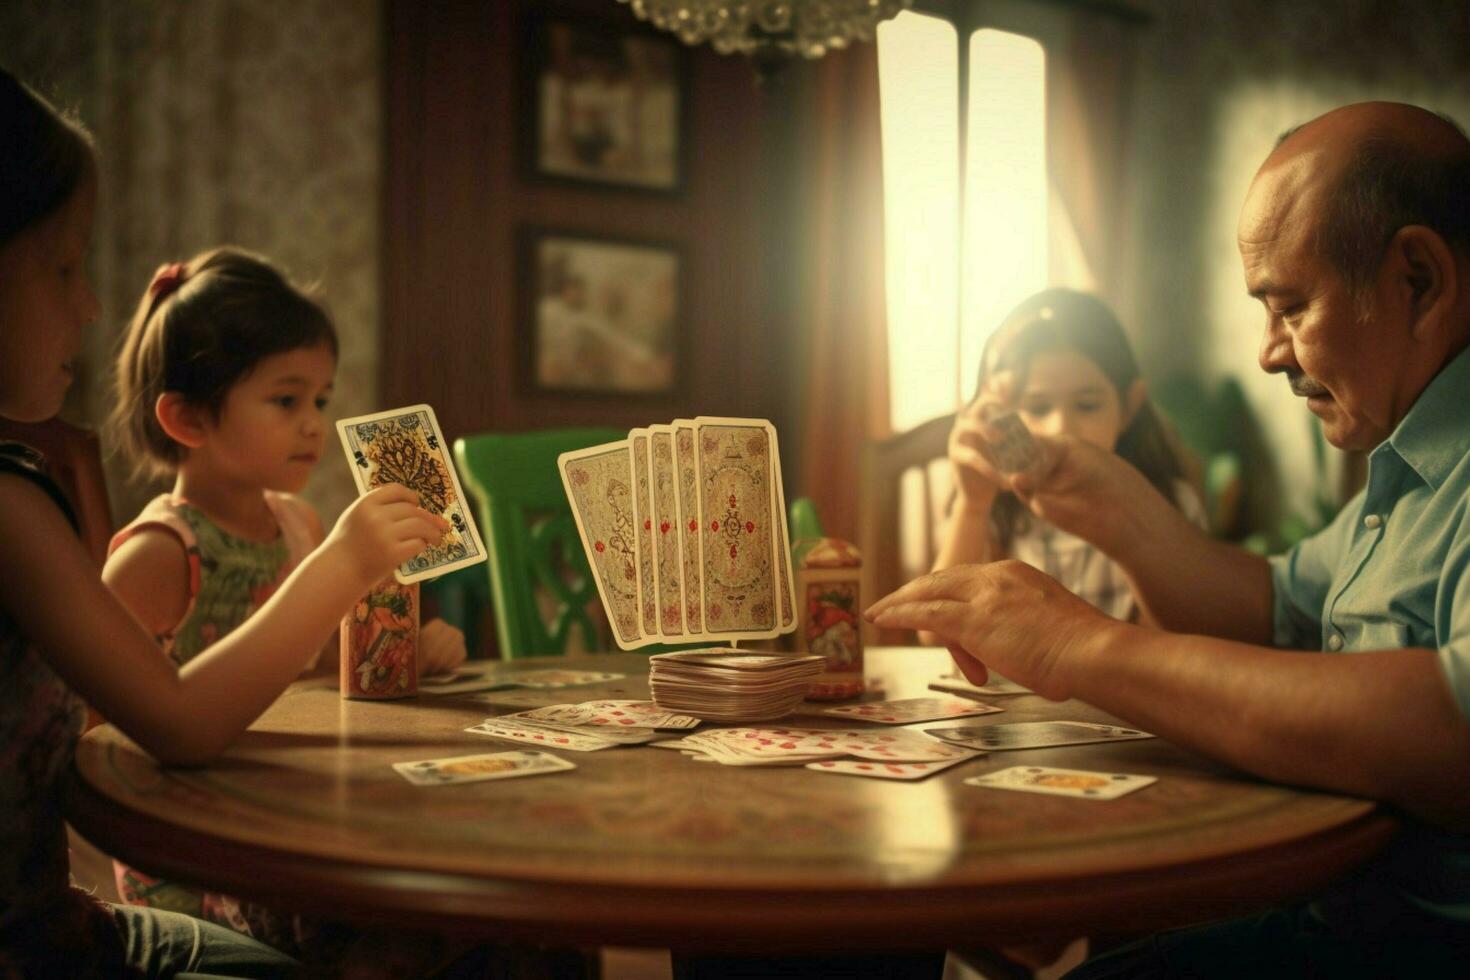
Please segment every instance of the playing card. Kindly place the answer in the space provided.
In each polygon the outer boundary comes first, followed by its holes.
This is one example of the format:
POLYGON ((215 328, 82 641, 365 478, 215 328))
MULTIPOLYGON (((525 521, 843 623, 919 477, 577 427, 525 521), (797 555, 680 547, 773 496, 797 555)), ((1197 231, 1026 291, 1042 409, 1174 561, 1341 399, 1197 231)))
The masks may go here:
POLYGON ((795 580, 792 567, 787 518, 787 503, 784 494, 780 461, 779 444, 774 426, 770 426, 770 432, 774 478, 772 486, 774 496, 772 505, 775 518, 772 523, 776 536, 775 562, 778 575, 777 590, 780 612, 780 624, 783 630, 794 625, 796 613, 795 580))
POLYGON ((768 424, 756 419, 696 419, 695 454, 700 515, 700 565, 705 593, 701 609, 705 634, 722 640, 770 638, 779 635, 771 484, 773 477, 772 446, 768 424))
POLYGON ((699 752, 727 765, 794 764, 846 756, 875 761, 930 762, 973 757, 973 750, 951 746, 911 731, 859 732, 855 731, 771 727, 715 729, 693 733, 682 738, 680 748, 699 752))
POLYGON ((652 529, 655 546, 655 574, 658 596, 659 630, 662 636, 682 638, 686 635, 685 624, 681 535, 679 531, 678 490, 674 460, 673 430, 671 426, 652 426, 649 430, 649 481, 652 504, 652 529))
POLYGON ((442 539, 394 570, 395 579, 405 585, 484 561, 488 556, 466 501, 441 431, 430 405, 420 405, 340 420, 337 429, 360 495, 388 483, 399 483, 418 493, 421 507, 450 521, 453 526, 442 539))
POLYGON ((694 427, 692 421, 678 420, 673 426, 674 464, 677 489, 678 526, 685 599, 685 629, 690 639, 706 639, 703 629, 702 607, 703 581, 699 563, 699 529, 701 525, 697 502, 697 480, 694 450, 694 427))
POLYGON ((1036 722, 934 729, 924 729, 925 733, 954 744, 990 751, 1002 751, 1125 740, 1153 738, 1152 734, 1123 727, 1092 723, 1064 721, 1060 722, 1036 722))
POLYGON ((965 696, 1008 696, 1034 693, 1030 689, 1003 678, 992 675, 985 685, 974 685, 965 680, 947 677, 941 678, 928 684, 929 689, 965 696))
POLYGON ((656 640, 656 636, 646 639, 639 625, 638 560, 634 514, 635 487, 630 448, 626 440, 562 454, 558 459, 558 467, 600 596, 611 621, 614 638, 621 649, 634 649, 656 640))
POLYGON ((1005 710, 996 706, 963 698, 920 697, 905 699, 869 702, 825 708, 816 713, 820 714, 895 725, 934 720, 996 713, 1005 710))
POLYGON ((1095 799, 1110 800, 1128 794, 1157 782, 1157 777, 1125 774, 1103 773, 1060 768, 1018 766, 965 779, 965 784, 991 788, 1095 799))
POLYGON ((999 439, 981 444, 982 454, 1001 472, 1007 474, 1025 471, 1040 463, 1042 458, 1040 449, 1034 438, 1015 412, 1006 412, 985 420, 987 425, 999 433, 999 439))
POLYGON ((943 770, 953 767, 983 755, 983 752, 932 762, 887 762, 852 760, 824 760, 806 764, 806 768, 815 771, 887 779, 911 781, 921 779, 943 770))
POLYGON ((509 751, 504 752, 411 762, 394 763, 392 767, 411 783, 422 786, 432 786, 510 778, 574 769, 574 763, 548 753, 537 751, 509 751))
POLYGON ((537 710, 513 713, 486 719, 501 727, 509 726, 523 728, 528 727, 558 733, 566 733, 602 741, 610 741, 620 745, 633 745, 646 743, 661 737, 660 733, 651 727, 615 727, 560 721, 537 716, 537 710))
POLYGON ((503 723, 493 717, 469 727, 463 731, 504 740, 575 751, 595 751, 613 747, 620 743, 609 739, 581 733, 554 730, 535 726, 512 723, 503 723))
POLYGON ((601 683, 621 679, 625 676, 619 673, 562 669, 551 669, 510 672, 497 668, 460 668, 447 673, 419 678, 419 693, 442 695, 518 688, 541 689, 552 689, 601 683))
POLYGON ((649 480, 649 437, 647 429, 634 429, 629 432, 628 441, 631 453, 634 478, 633 511, 636 540, 640 628, 645 638, 657 639, 659 635, 658 597, 655 570, 656 551, 654 542, 653 521, 649 480))
POLYGON ((552 705, 519 713, 519 717, 535 722, 552 722, 581 726, 600 726, 610 728, 688 729, 696 727, 701 723, 699 718, 662 709, 652 701, 622 700, 596 700, 573 704, 552 705))

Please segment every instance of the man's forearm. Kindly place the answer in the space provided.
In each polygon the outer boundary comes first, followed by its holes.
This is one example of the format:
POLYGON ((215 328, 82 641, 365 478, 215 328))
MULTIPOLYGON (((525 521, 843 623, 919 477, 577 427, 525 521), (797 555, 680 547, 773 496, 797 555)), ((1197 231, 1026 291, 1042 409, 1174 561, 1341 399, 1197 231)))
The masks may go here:
POLYGON ((1268 779, 1386 800, 1437 824, 1461 831, 1470 827, 1470 729, 1441 674, 1434 651, 1418 649, 1331 655, 1282 651, 1207 637, 1175 635, 1124 624, 1109 624, 1064 660, 1068 693, 1176 743, 1268 779))
POLYGON ((1268 563, 1263 558, 1207 536, 1160 497, 1154 504, 1123 515, 1109 539, 1099 543, 1125 572, 1145 615, 1164 629, 1269 645, 1273 636, 1273 587, 1268 563))

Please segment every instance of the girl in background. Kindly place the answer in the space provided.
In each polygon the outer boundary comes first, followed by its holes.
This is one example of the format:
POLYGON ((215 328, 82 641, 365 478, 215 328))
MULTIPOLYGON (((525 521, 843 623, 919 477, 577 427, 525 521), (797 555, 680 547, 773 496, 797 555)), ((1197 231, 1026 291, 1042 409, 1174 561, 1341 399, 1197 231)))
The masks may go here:
POLYGON ((1166 497, 1203 528, 1207 522, 1198 496, 1185 480, 1182 462, 1149 400, 1127 337, 1109 308, 1095 296, 1064 289, 1048 289, 1023 301, 1008 315, 985 346, 976 399, 957 416, 948 451, 956 475, 957 497, 947 535, 933 570, 1012 557, 1041 570, 1102 611, 1121 620, 1137 619, 1141 613, 1124 574, 1109 558, 1086 541, 1050 525, 1028 511, 987 458, 987 418, 1012 409, 1031 432, 1048 435, 1070 435, 1115 453, 1138 469, 1166 497))

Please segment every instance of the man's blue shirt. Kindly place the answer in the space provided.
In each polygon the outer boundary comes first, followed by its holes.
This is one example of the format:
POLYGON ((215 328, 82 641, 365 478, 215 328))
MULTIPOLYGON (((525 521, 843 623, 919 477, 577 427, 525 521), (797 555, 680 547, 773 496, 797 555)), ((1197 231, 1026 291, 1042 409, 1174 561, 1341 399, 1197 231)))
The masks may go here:
MULTIPOLYGON (((1470 523, 1466 513, 1470 495, 1470 351, 1452 360, 1424 390, 1390 437, 1370 453, 1367 485, 1323 531, 1270 561, 1274 591, 1275 642, 1282 647, 1344 652, 1416 648, 1435 649, 1446 683, 1470 725, 1470 523)), ((1416 901, 1445 915, 1470 919, 1470 838, 1438 832, 1413 822, 1384 858, 1384 871, 1416 901)), ((1470 780, 1470 772, 1446 772, 1446 780, 1470 780)))

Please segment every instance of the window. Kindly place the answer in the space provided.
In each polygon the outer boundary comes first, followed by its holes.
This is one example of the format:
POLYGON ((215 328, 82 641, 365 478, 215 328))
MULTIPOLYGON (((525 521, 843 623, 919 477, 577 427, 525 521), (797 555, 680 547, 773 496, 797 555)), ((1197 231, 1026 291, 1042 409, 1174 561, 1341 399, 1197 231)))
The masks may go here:
POLYGON ((1002 316, 1021 299, 1047 285, 1048 191, 1045 152, 1045 53, 1030 37, 987 28, 973 32, 968 39, 968 85, 964 153, 960 145, 960 54, 955 26, 940 18, 907 12, 879 27, 878 42, 885 206, 885 249, 892 427, 898 432, 950 411, 972 395, 983 344, 1002 316))

